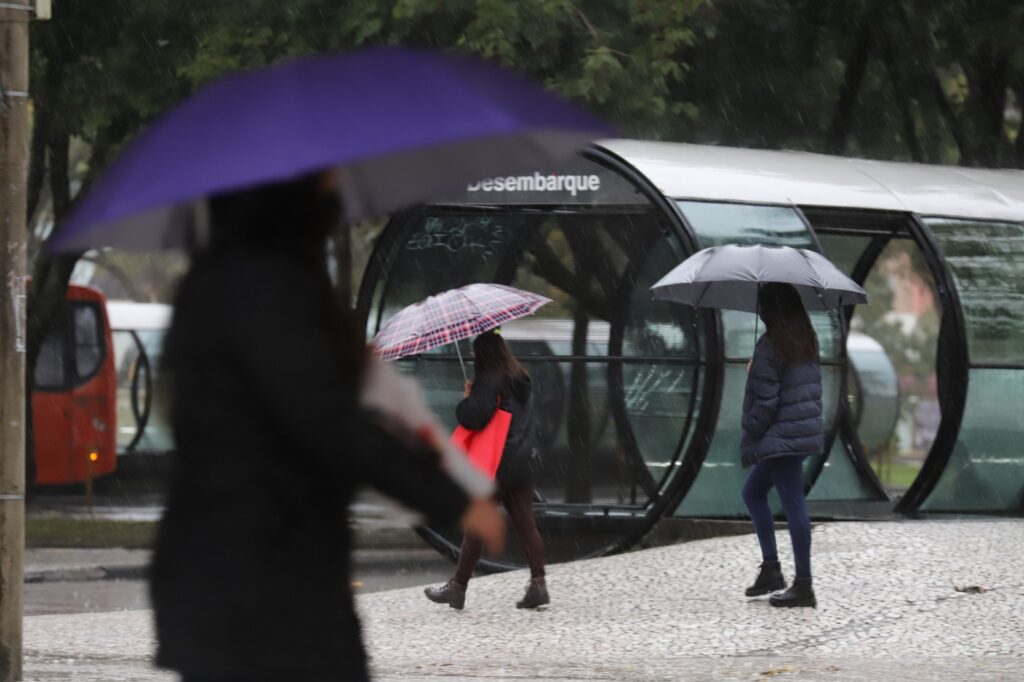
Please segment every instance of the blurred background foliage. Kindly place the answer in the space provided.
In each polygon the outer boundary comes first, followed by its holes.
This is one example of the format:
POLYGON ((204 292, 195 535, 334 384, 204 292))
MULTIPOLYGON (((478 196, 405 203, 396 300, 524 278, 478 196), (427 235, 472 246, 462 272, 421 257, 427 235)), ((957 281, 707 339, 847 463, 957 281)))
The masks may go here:
MULTIPOLYGON (((474 53, 515 68, 586 106, 617 125, 624 136, 767 148, 787 148, 880 158, 984 166, 1024 167, 1021 108, 1024 101, 1024 4, 1016 0, 606 0, 289 0, 55 0, 53 20, 32 24, 33 127, 28 203, 35 281, 29 314, 30 362, 46 319, 61 297, 78 257, 38 258, 40 244, 67 213, 74 199, 148 121, 204 84, 228 71, 256 67, 298 55, 376 44, 395 44, 474 53)), ((122 259, 114 264, 132 280, 142 300, 165 300, 183 264, 170 256, 163 261, 122 259)), ((369 250, 375 230, 356 230, 350 249, 356 261, 369 250)))

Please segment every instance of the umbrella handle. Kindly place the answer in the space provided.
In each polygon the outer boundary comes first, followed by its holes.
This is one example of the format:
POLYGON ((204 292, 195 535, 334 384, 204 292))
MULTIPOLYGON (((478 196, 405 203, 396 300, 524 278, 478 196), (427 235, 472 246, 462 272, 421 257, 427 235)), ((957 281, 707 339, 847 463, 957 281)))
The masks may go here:
POLYGON ((458 357, 464 378, 464 381, 468 382, 468 376, 466 370, 465 364, 463 359, 459 345, 459 341, 457 340, 453 343, 455 344, 458 357))

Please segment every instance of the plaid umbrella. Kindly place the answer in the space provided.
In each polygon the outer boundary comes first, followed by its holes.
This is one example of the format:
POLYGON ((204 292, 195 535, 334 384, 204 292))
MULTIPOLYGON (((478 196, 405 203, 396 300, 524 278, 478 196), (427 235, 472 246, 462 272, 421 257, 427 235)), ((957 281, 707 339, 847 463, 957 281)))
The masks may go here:
POLYGON ((403 309, 390 319, 378 333, 374 341, 375 352, 384 360, 392 360, 421 353, 446 344, 455 342, 461 364, 462 358, 457 341, 494 329, 506 322, 530 315, 551 300, 542 296, 503 285, 487 283, 476 283, 435 295, 403 309))

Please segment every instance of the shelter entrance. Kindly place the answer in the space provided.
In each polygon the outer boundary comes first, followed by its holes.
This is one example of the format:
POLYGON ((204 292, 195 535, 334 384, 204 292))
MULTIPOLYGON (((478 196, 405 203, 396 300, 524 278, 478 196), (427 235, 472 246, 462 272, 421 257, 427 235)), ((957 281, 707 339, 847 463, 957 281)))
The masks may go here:
MULTIPOLYGON (((543 294, 553 299, 533 317, 506 324, 500 331, 531 376, 540 411, 540 449, 535 462, 536 514, 549 557, 555 561, 591 556, 631 546, 679 499, 676 491, 687 487, 679 465, 703 446, 693 438, 704 410, 712 409, 704 361, 718 334, 712 317, 684 306, 651 300, 649 286, 694 250, 674 213, 651 191, 592 156, 578 159, 555 173, 490 180, 468 186, 464 196, 395 216, 382 236, 363 281, 359 303, 370 337, 398 310, 435 293, 474 282, 495 282, 543 294)), ((462 397, 462 375, 455 349, 450 345, 398 363, 402 371, 413 372, 424 387, 431 407, 452 428, 456 405, 462 397)), ((461 538, 456 528, 427 528, 426 538, 441 550, 455 553, 461 538)), ((506 555, 491 562, 492 568, 522 563, 517 543, 510 541, 506 555)), ((471 343, 464 340, 461 353, 469 360, 471 343)))
POLYGON ((916 219, 906 214, 881 212, 804 208, 827 256, 869 292, 870 305, 847 308, 848 353, 849 361, 841 431, 848 446, 863 453, 887 492, 903 499, 934 475, 936 463, 948 457, 962 408, 962 381, 956 369, 964 363, 966 351, 956 313, 959 308, 938 244, 916 219))

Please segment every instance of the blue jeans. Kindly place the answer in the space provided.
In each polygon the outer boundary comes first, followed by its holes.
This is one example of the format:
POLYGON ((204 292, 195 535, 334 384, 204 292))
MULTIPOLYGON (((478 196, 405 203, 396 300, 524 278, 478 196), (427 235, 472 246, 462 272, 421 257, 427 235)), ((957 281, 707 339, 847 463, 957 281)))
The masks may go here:
POLYGON ((752 467, 742 491, 742 495, 755 529, 764 561, 778 561, 774 522, 767 498, 770 489, 774 486, 779 495, 786 518, 793 547, 797 577, 811 577, 810 556, 811 528, 806 506, 803 484, 802 467, 803 457, 784 456, 763 461, 752 467))

